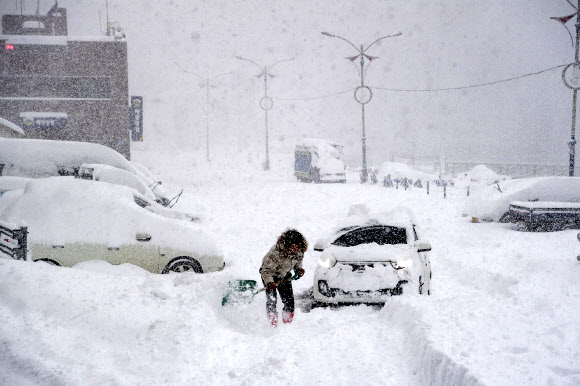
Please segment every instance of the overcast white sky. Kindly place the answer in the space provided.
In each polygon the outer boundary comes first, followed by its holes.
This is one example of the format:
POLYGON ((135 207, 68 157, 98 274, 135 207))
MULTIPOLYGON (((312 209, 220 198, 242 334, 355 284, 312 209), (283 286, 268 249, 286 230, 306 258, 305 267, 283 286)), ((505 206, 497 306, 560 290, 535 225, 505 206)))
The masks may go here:
MULTIPOLYGON (((356 44, 368 44, 381 36, 402 32, 402 36, 382 41, 368 51, 369 55, 381 57, 368 68, 367 82, 369 86, 392 88, 443 88, 499 80, 571 62, 575 54, 568 34, 551 16, 562 16, 575 12, 564 0, 464 1, 324 1, 147 1, 109 0, 109 16, 125 28, 129 48, 130 94, 145 96, 145 140, 205 152, 205 116, 202 111, 205 95, 196 77, 181 70, 186 69, 207 77, 227 72, 233 73, 216 81, 219 87, 211 90, 215 109, 210 122, 212 146, 223 154, 235 151, 264 152, 264 114, 257 104, 264 90, 255 76, 260 71, 253 64, 234 59, 238 54, 264 65, 295 56, 295 61, 279 64, 273 72, 278 76, 270 82, 270 94, 276 102, 269 115, 272 152, 290 150, 297 138, 308 136, 327 138, 345 144, 345 158, 360 159, 361 109, 350 92, 322 99, 289 101, 282 99, 309 98, 336 93, 356 87, 359 81, 356 69, 345 57, 355 55, 354 49, 343 41, 323 36, 319 32, 327 31, 346 38, 356 44)), ((379 164, 393 153, 439 154, 440 150, 453 160, 526 162, 567 164, 571 121, 572 93, 562 85, 559 69, 523 80, 471 90, 423 93, 392 92, 375 89, 373 99, 366 107, 369 164, 379 164)), ((99 8, 102 13, 101 25, 105 21, 105 1, 60 1, 59 5, 68 9, 70 35, 99 35, 99 8)), ((2 13, 13 13, 19 4, 17 0, 0 0, 2 13)), ((35 13, 37 1, 24 1, 25 12, 35 13)), ((40 12, 46 12, 54 2, 40 0, 40 12)))

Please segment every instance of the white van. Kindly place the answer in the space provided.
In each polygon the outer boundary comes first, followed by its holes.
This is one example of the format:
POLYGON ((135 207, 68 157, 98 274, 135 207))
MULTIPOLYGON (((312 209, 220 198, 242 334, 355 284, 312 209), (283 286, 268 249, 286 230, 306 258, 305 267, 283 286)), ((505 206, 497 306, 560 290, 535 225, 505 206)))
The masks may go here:
POLYGON ((318 139, 306 138, 296 145, 295 156, 294 173, 298 180, 302 182, 313 182, 318 183, 327 182, 346 183, 346 166, 340 159, 342 154, 343 146, 324 140, 318 139))

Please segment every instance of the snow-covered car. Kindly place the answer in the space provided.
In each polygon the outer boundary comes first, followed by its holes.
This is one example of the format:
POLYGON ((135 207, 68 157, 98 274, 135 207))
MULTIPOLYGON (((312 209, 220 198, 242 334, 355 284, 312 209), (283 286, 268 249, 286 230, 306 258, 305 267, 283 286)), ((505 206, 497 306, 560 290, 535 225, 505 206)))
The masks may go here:
POLYGON ((533 178, 528 178, 508 180, 489 186, 476 194, 472 195, 467 199, 463 212, 464 217, 471 217, 473 222, 509 222, 509 212, 510 204, 515 201, 539 201, 580 203, 580 177, 535 177, 533 178))
POLYGON ((313 292, 315 302, 325 304, 356 303, 385 303, 390 297, 410 293, 431 294, 431 266, 427 252, 431 251, 431 246, 427 241, 420 239, 418 227, 414 223, 409 215, 401 211, 396 211, 371 215, 365 207, 352 207, 347 219, 327 238, 318 240, 314 247, 314 251, 321 251, 317 268, 314 273, 313 292))
POLYGON ((124 170, 107 165, 97 164, 82 164, 79 170, 78 177, 82 179, 92 180, 126 186, 136 190, 140 195, 135 195, 137 203, 144 207, 149 207, 149 210, 166 217, 188 221, 193 221, 198 222, 202 219, 198 216, 172 209, 170 205, 164 205, 147 185, 140 178, 133 174, 124 170))
POLYGON ((146 205, 147 199, 134 190, 124 186, 67 177, 52 177, 30 180, 20 195, 10 201, 1 216, 3 221, 27 224, 30 259, 34 261, 42 260, 56 265, 69 267, 86 260, 103 260, 113 264, 131 263, 154 273, 163 273, 188 271, 202 273, 218 271, 224 269, 224 260, 214 236, 201 225, 159 215, 151 205, 146 205))
POLYGON ((170 201, 165 191, 160 187, 161 181, 151 181, 143 171, 144 167, 142 165, 138 168, 113 149, 99 144, 84 142, 29 139, 0 138, 0 176, 16 176, 32 178, 43 178, 52 176, 77 175, 82 164, 99 164, 111 166, 134 174, 144 182, 156 196, 156 200, 166 207, 170 201))

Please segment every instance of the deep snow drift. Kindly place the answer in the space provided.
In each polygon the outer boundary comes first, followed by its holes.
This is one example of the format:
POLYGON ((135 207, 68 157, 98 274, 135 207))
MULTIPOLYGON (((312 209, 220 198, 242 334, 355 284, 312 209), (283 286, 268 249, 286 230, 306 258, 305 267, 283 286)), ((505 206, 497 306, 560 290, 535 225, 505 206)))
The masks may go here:
POLYGON ((221 164, 207 165, 184 152, 157 153, 139 143, 134 159, 148 166, 170 184, 187 188, 180 209, 205 210, 205 225, 219 236, 228 263, 224 271, 211 274, 152 275, 131 265, 111 266, 103 262, 87 262, 70 269, 0 258, 0 384, 264 384, 269 383, 330 384, 576 384, 580 383, 579 346, 580 289, 576 286, 580 265, 576 259, 580 249, 575 230, 552 233, 521 233, 504 224, 473 224, 461 216, 466 191, 449 188, 447 199, 434 187, 428 197, 424 189, 387 189, 378 185, 359 185, 357 174, 350 174, 348 184, 319 185, 298 183, 291 175, 291 154, 275 159, 270 173, 259 171, 256 164, 238 161, 235 156, 221 164), (364 203, 378 211, 407 206, 434 248, 430 255, 433 269, 432 296, 411 295, 394 298, 381 310, 361 305, 337 309, 311 308, 310 290, 318 253, 311 249, 317 238, 327 234, 353 203, 364 203), (304 233, 311 245, 305 256, 306 276, 294 284, 298 307, 294 323, 274 329, 267 327, 264 297, 257 297, 252 304, 221 308, 222 286, 231 278, 257 279, 260 261, 280 232, 292 226, 304 233))

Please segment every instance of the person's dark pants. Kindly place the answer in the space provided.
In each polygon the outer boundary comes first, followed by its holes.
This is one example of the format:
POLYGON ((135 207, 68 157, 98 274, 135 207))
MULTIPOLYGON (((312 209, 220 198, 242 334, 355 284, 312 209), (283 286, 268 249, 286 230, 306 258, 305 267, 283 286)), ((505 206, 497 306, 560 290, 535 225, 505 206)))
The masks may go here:
MULTIPOLYGON (((283 310, 284 314, 293 314, 295 309, 293 291, 291 280, 283 283, 276 286, 276 289, 272 290, 266 290, 266 307, 268 316, 275 315, 277 316, 277 291, 284 305, 283 310)), ((274 277, 275 282, 279 282, 279 278, 274 277)), ((287 275, 286 279, 290 279, 291 275, 287 275)))

